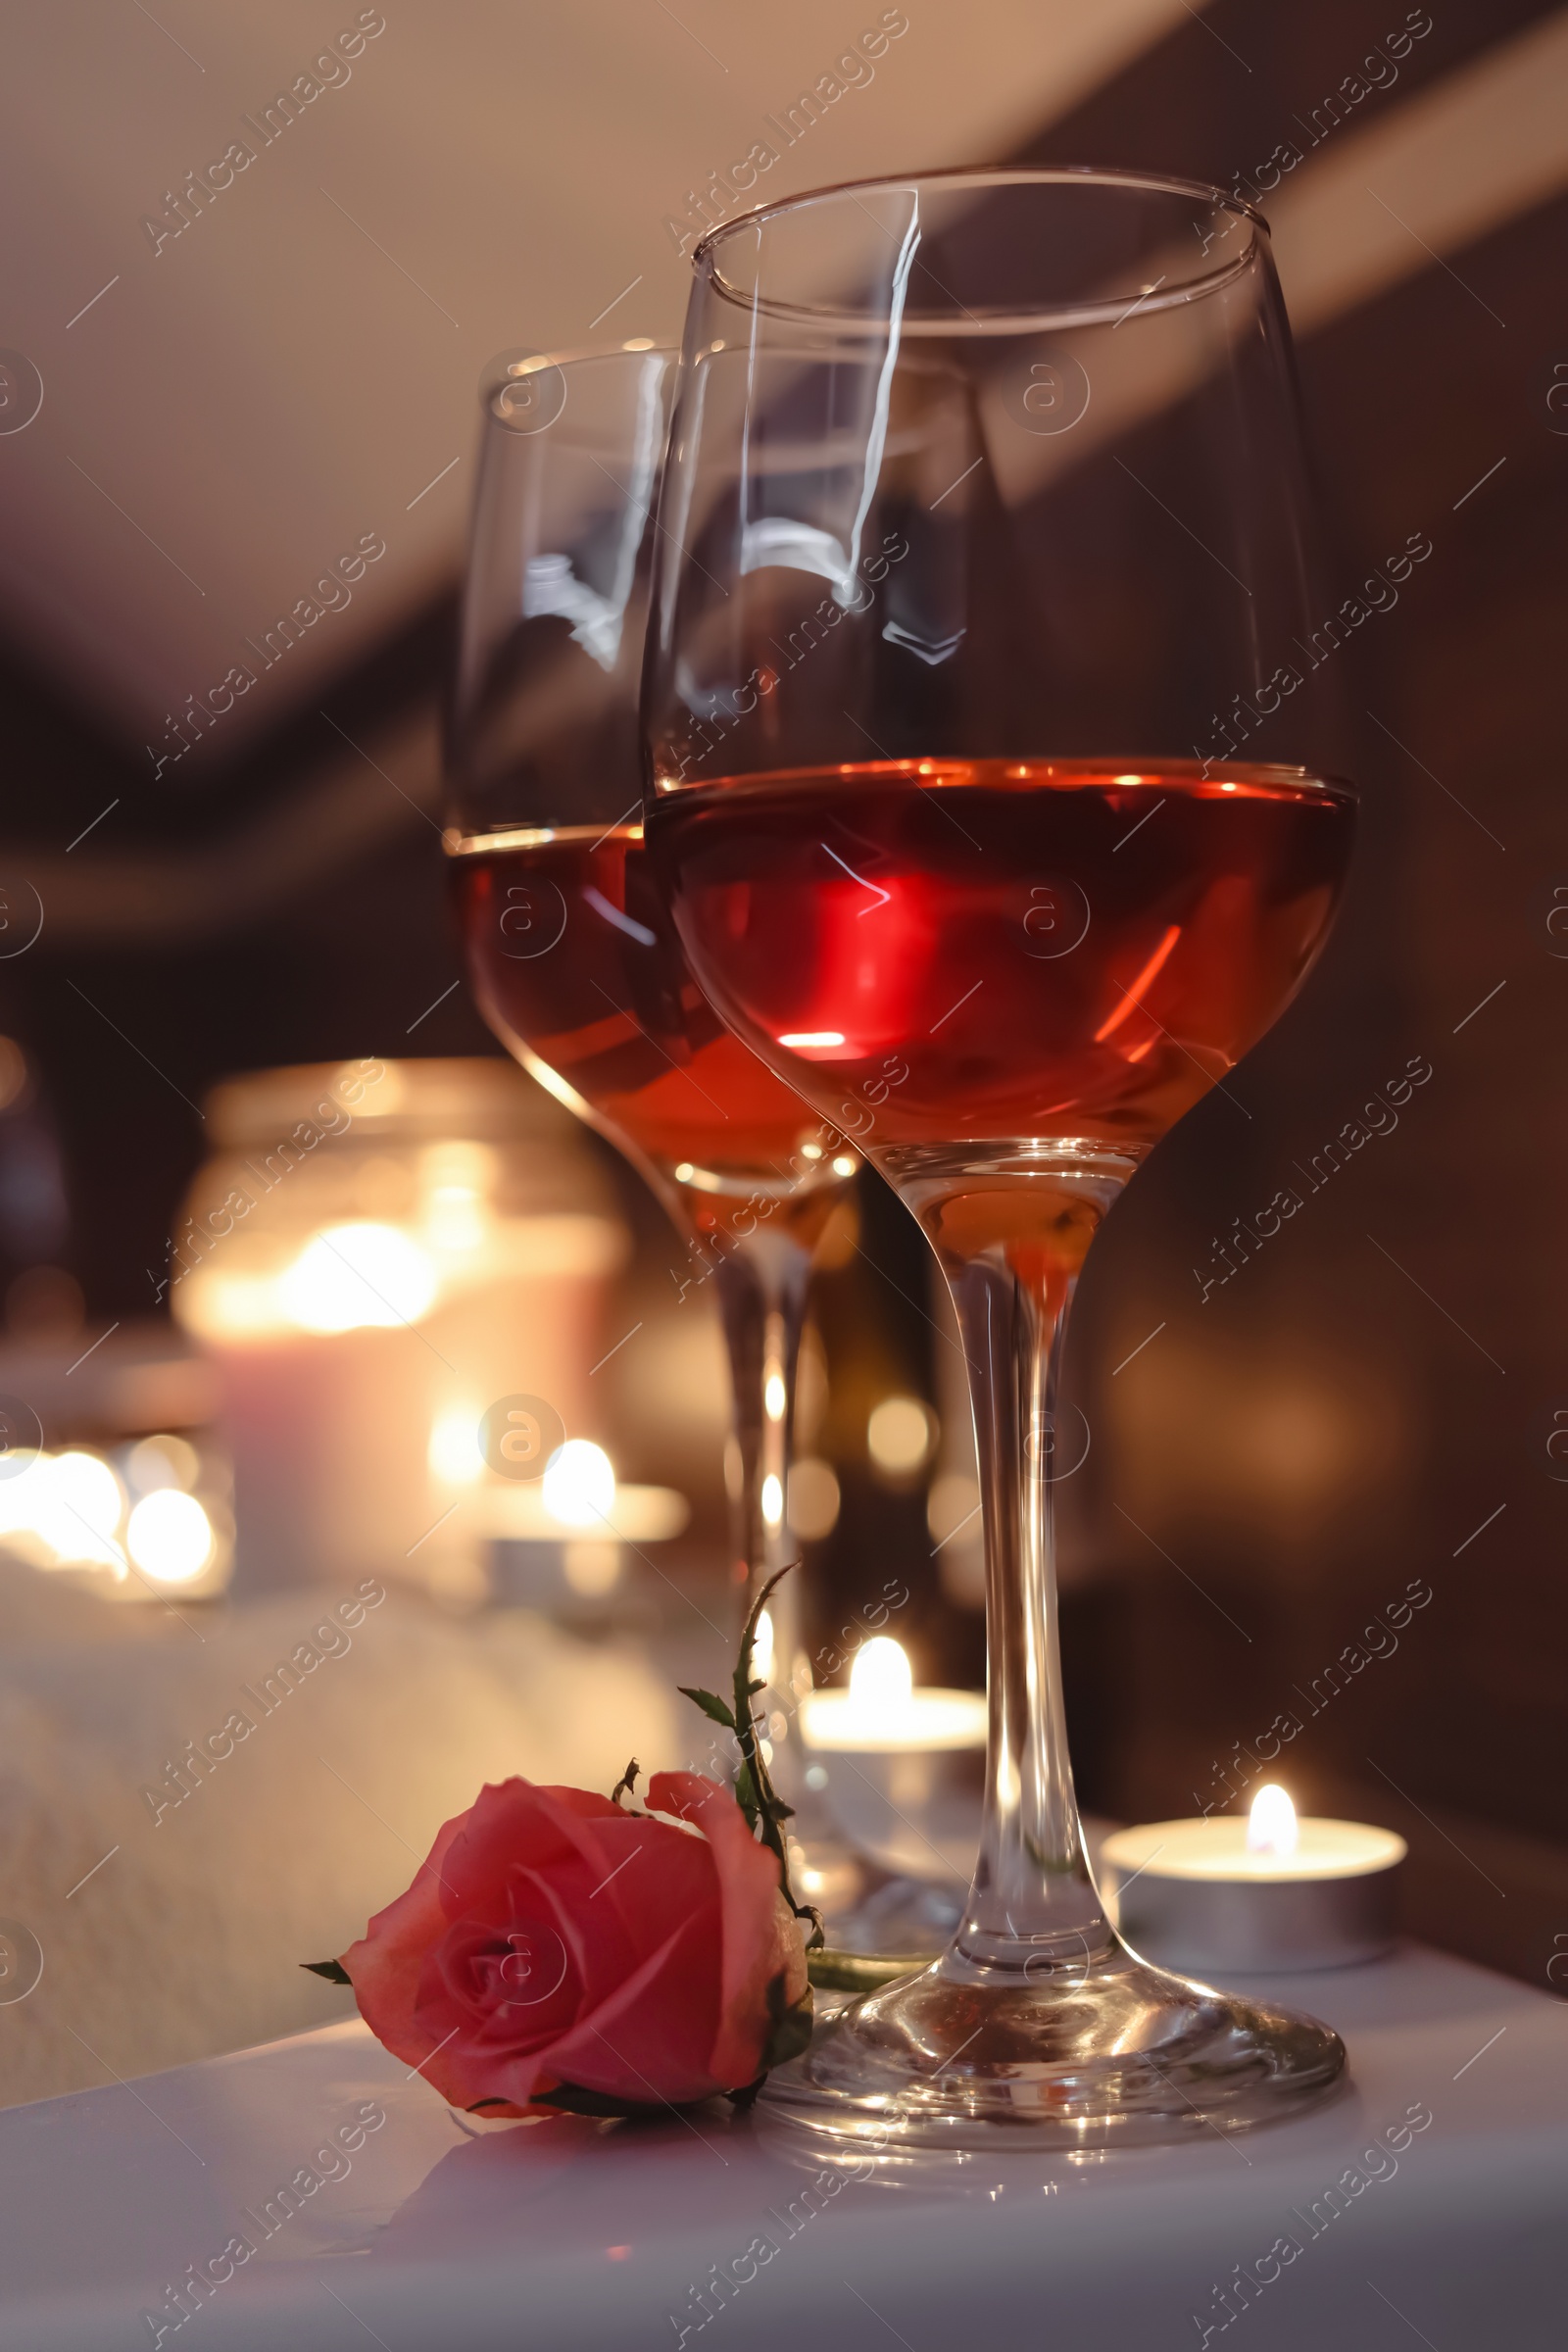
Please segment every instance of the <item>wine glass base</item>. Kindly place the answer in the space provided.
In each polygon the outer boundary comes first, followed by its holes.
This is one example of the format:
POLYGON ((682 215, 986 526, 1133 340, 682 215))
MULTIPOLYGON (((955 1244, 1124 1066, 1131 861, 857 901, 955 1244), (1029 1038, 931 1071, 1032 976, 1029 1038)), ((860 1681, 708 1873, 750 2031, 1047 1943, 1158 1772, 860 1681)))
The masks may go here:
POLYGON ((1342 2078, 1347 2056, 1338 2034, 1315 2019, 1181 1979, 1116 1946, 1072 1973, 1033 1981, 990 1971, 972 1983, 949 1954, 922 1972, 852 2002, 820 2027, 806 2054, 769 2076, 763 2099, 812 2134, 869 2152, 899 2146, 1055 2149, 1189 2140, 1287 2118, 1331 2090, 1342 2078))

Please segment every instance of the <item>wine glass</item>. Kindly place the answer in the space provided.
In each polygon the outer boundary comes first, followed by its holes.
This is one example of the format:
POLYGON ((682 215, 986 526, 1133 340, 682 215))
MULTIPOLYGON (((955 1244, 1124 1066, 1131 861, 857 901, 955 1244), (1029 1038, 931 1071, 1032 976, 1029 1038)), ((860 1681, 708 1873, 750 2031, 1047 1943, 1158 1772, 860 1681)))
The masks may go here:
MULTIPOLYGON (((852 1145, 724 1028, 694 985, 644 851, 637 712, 655 500, 665 444, 675 355, 641 341, 579 356, 500 359, 486 374, 477 487, 449 737, 449 822, 445 838, 471 984, 486 1021, 525 1068, 639 1168, 687 1240, 690 1260, 671 1274, 681 1299, 713 1278, 732 1369, 739 1477, 731 1476, 736 1583, 759 1582, 791 1559, 786 1490, 797 1357, 811 1251, 859 1163, 852 1145)), ((809 1683, 792 1578, 774 1594, 771 1732, 779 1786, 797 1786, 794 1703, 809 1683)))
POLYGON ((1079 2145, 1235 2128, 1290 2110, 1338 2077, 1344 2047, 1323 2025, 1151 1968, 1119 1941, 1087 1869, 1063 1725, 1053 1555, 1054 1408, 1067 1311, 1087 1249, 1123 1187, 1165 1131, 1232 1069, 1286 1006, 1324 940, 1348 857, 1354 806, 1333 751, 1331 644, 1306 562, 1307 505, 1287 328, 1262 219, 1217 190, 1130 173, 1003 168, 858 184, 786 201, 718 228, 699 248, 662 507, 644 706, 651 763, 649 845, 696 977, 740 1038, 829 1117, 860 1109, 858 1141, 923 1224, 952 1289, 970 1367, 987 1547, 990 1749, 979 1861, 961 1927, 935 1964, 851 2005, 775 2087, 823 2132, 961 2144, 1006 2128, 1034 2142, 1079 2145))

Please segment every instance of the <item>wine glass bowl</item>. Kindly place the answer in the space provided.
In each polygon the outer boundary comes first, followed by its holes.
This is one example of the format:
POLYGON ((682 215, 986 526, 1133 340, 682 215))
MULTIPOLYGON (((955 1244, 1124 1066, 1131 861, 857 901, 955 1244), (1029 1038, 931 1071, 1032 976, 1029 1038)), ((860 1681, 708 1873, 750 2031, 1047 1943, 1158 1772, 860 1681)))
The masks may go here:
POLYGON ((488 391, 449 753, 453 889, 475 994, 492 1028, 542 1083, 639 1163, 679 1220, 715 1233, 760 1190, 771 1212, 818 1223, 849 1174, 794 1094, 724 1026, 691 983, 681 947, 644 856, 636 699, 643 655, 653 511, 665 437, 673 354, 637 342, 616 350, 503 364, 488 391))
POLYGON ((1355 803, 1341 764, 1286 324, 1261 219, 1218 191, 1130 174, 1020 170, 949 173, 823 191, 728 223, 699 247, 661 517, 644 701, 650 852, 697 980, 739 1038, 860 1145, 921 1221, 950 1282, 970 1370, 986 1538, 990 1734, 981 1854, 962 1924, 933 1967, 850 2006, 769 2091, 822 2133, 959 2143, 1004 2125, 1064 2145, 1228 2130, 1288 2112, 1337 2080, 1345 2052, 1328 2028, 1152 1970, 1117 1940, 1087 1869, 1068 1764, 1055 1622, 1053 1460, 1029 1440, 1051 1424, 1067 1312, 1087 1250, 1122 1188, 1165 1132, 1230 1072, 1283 1011, 1325 940, 1348 859, 1355 803))

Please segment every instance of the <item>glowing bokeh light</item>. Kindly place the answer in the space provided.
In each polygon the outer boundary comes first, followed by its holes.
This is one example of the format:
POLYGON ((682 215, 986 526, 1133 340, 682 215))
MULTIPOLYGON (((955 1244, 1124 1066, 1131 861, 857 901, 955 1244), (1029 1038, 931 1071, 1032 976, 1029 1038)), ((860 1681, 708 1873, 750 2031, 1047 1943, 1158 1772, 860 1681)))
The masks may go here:
POLYGON ((589 1440, 569 1439, 551 1455, 542 1480, 542 1495, 546 1509, 555 1519, 575 1527, 601 1526, 615 1504, 616 1485, 612 1463, 604 1449, 589 1440))
POLYGON ((397 1227, 377 1222, 355 1221, 324 1228, 312 1239, 277 1283, 279 1303, 300 1328, 320 1333, 341 1333, 355 1328, 406 1326, 418 1321, 428 1310, 437 1293, 437 1275, 426 1252, 397 1227))
POLYGON ((153 1582, 178 1586, 194 1582, 208 1566, 214 1551, 214 1534, 207 1512, 195 1497, 171 1487, 151 1493, 135 1505, 127 1522, 126 1544, 132 1560, 153 1582))

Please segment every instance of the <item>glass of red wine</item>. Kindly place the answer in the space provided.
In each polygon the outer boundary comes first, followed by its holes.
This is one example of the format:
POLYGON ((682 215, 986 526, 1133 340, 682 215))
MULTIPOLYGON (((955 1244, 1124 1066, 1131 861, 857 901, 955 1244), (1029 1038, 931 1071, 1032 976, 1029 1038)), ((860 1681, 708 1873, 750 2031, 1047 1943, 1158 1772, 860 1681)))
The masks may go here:
MULTIPOLYGON (((478 478, 449 737, 449 819, 445 842, 472 988, 489 1026, 533 1076, 623 1152, 663 1202, 692 1252, 674 1276, 682 1299, 712 1276, 733 1372, 739 1477, 731 1476, 736 1584, 758 1583, 791 1559, 786 1492, 797 1355, 811 1253, 859 1160, 840 1127, 825 1121, 720 1021, 693 982, 644 846, 637 695, 644 651, 654 505, 665 447, 675 354, 640 342, 586 355, 498 361, 486 379, 478 478)), ((774 1597, 771 1733, 779 1786, 794 1788, 794 1698, 810 1684, 789 1579, 774 1597)))
POLYGON ((1339 2077, 1344 2047, 1316 2021, 1193 1984, 1147 1964, 1119 1940, 1086 1865, 1063 1723, 1053 1555, 1054 1396, 1066 1315, 1087 1250, 1123 1187, 1173 1123, 1227 1076, 1287 1006, 1325 939, 1349 855, 1354 806, 1336 760, 1287 324, 1261 218, 1214 189, 1125 172, 1008 169, 862 183, 783 202, 721 227, 700 245, 661 512, 644 709, 651 763, 649 848, 697 980, 740 1039, 827 1116, 860 1105, 859 1145, 922 1223, 951 1286, 970 1365, 987 1551, 990 1739, 979 1861, 961 1927, 937 1962, 849 2005, 772 2088, 811 2125, 856 2140, 1085 2145, 1236 2129, 1290 2111, 1339 2077))

